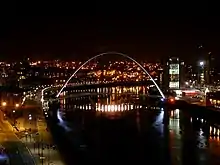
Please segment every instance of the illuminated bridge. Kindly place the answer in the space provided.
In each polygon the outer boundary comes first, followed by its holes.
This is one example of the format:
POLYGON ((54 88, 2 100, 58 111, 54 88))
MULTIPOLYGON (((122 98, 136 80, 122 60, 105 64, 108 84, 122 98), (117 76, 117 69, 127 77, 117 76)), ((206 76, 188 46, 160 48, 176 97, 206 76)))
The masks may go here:
POLYGON ((77 69, 76 70, 70 77, 63 86, 56 96, 56 97, 60 97, 59 96, 62 92, 64 88, 68 85, 69 81, 75 76, 78 71, 88 63, 93 60, 97 58, 102 56, 111 55, 113 54, 121 56, 131 60, 132 61, 140 67, 146 75, 148 75, 150 79, 154 84, 163 98, 165 98, 164 94, 163 93, 155 81, 143 66, 134 59, 131 57, 125 54, 117 52, 105 52, 107 53, 102 53, 95 56, 91 58, 85 62, 77 69))
MULTIPOLYGON (((154 85, 157 89, 162 98, 165 98, 165 96, 155 81, 148 72, 141 64, 131 57, 125 54, 117 52, 105 52, 107 53, 102 53, 95 56, 91 58, 85 62, 77 69, 75 71, 65 83, 59 91, 56 96, 58 98, 61 94, 63 91, 68 90, 70 89, 67 89, 72 87, 68 86, 69 83, 71 79, 75 78, 74 77, 78 72, 83 67, 88 63, 93 60, 103 56, 109 55, 113 55, 112 54, 124 57, 130 60, 140 67, 147 76, 148 74, 148 76, 150 80, 151 81, 152 81, 154 85)), ((123 86, 124 85, 129 82, 123 82, 123 86)), ((92 85, 91 82, 90 85, 92 85)), ((106 82, 105 85, 107 85, 106 82)), ((96 82, 95 84, 97 84, 96 82)), ((76 87, 75 85, 74 87, 76 87)))
MULTIPOLYGON (((129 110, 140 108, 150 109, 157 108, 156 104, 160 104, 165 98, 165 96, 155 81, 142 65, 135 60, 129 56, 125 54, 116 52, 109 52, 105 53, 99 54, 91 58, 81 65, 72 75, 66 82, 62 87, 58 86, 52 89, 49 87, 42 90, 42 96, 41 100, 45 111, 49 110, 49 104, 53 104, 58 103, 56 107, 52 106, 50 109, 54 110, 53 114, 54 116, 59 108, 59 112, 64 113, 78 109, 84 110, 83 109, 93 110, 101 112, 123 112, 129 110), (136 64, 149 78, 144 81, 140 82, 104 82, 102 83, 98 82, 94 82, 74 84, 69 85, 71 81, 80 69, 86 65, 90 61, 102 56, 110 55, 115 54, 126 58, 130 60, 136 64), (149 93, 150 89, 154 89, 153 94, 149 93), (80 99, 82 100, 81 106, 79 105, 80 99), (144 102, 144 106, 142 103, 139 102, 144 102), (77 102, 77 104, 74 103, 77 102)), ((52 112, 46 112, 46 115, 50 114, 52 112)))

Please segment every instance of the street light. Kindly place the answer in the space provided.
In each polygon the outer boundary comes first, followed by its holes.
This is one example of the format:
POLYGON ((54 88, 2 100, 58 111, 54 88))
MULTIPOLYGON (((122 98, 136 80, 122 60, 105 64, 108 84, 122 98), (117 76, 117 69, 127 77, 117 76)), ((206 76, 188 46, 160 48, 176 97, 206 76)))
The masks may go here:
POLYGON ((2 102, 2 106, 6 106, 8 104, 6 102, 2 102))
POLYGON ((19 106, 18 102, 16 105, 15 103, 15 107, 19 107, 19 106))
POLYGON ((16 123, 15 118, 15 112, 17 111, 13 110, 12 113, 13 111, 12 118, 13 116, 14 127, 16 123))
POLYGON ((205 63, 203 62, 205 61, 200 61, 199 64, 202 68, 203 67, 205 63))

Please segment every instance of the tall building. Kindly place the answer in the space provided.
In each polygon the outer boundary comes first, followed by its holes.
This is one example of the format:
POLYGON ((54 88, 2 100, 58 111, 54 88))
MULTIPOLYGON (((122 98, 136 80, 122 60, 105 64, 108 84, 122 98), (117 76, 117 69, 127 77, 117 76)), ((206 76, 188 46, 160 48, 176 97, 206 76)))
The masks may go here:
POLYGON ((164 88, 163 84, 164 86, 164 69, 163 68, 159 68, 158 71, 157 75, 158 73, 158 81, 157 82, 160 88, 163 89, 164 88))
POLYGON ((211 53, 210 51, 204 58, 204 60, 199 61, 198 64, 198 85, 200 85, 201 86, 214 84, 215 80, 215 62, 214 58, 211 53))
POLYGON ((208 54, 207 65, 207 69, 206 74, 207 84, 214 84, 215 80, 214 78, 215 72, 215 59, 211 53, 210 51, 208 54))
POLYGON ((179 60, 179 58, 175 57, 171 57, 166 63, 166 65, 164 67, 164 85, 166 89, 180 89, 183 85, 184 87, 185 81, 185 66, 184 62, 179 60))
POLYGON ((180 76, 179 74, 180 82, 180 88, 185 86, 186 84, 186 66, 184 61, 180 61, 180 66, 179 64, 180 68, 179 67, 180 71, 180 76))
POLYGON ((198 48, 198 53, 199 61, 197 67, 198 65, 198 69, 197 76, 198 82, 197 84, 201 86, 207 85, 211 85, 215 83, 216 80, 214 79, 217 77, 215 71, 216 73, 215 66, 215 60, 212 53, 207 51, 203 45, 199 45, 198 48))
MULTIPOLYGON (((198 85, 203 86, 204 86, 206 82, 205 81, 205 75, 207 75, 207 66, 206 68, 207 64, 204 62, 206 61, 201 61, 199 62, 198 71, 198 85)), ((207 82, 207 79, 206 80, 207 82)))

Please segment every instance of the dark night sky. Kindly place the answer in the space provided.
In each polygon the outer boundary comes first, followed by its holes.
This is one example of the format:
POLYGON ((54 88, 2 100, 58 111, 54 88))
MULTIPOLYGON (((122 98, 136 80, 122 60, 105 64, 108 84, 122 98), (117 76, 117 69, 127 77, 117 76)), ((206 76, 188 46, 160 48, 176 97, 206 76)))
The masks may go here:
POLYGON ((78 8, 77 6, 68 4, 45 4, 44 8, 41 4, 21 4, 11 3, 5 5, 1 12, 0 53, 0 58, 5 59, 18 59, 27 56, 38 59, 43 58, 68 58, 70 59, 81 58, 85 59, 94 55, 99 52, 109 51, 118 51, 126 53, 140 60, 144 59, 152 61, 170 56, 179 56, 185 60, 188 60, 193 56, 198 58, 197 45, 201 43, 205 46, 205 51, 212 51, 216 57, 220 52, 220 49, 218 44, 220 35, 218 21, 218 16, 208 15, 209 11, 208 9, 203 10, 203 14, 197 14, 190 12, 177 12, 178 9, 172 12, 167 9, 152 12, 146 8, 130 8, 125 11, 125 7, 118 10, 119 8, 112 10, 107 4, 105 8, 100 9, 100 6, 87 8, 78 8))

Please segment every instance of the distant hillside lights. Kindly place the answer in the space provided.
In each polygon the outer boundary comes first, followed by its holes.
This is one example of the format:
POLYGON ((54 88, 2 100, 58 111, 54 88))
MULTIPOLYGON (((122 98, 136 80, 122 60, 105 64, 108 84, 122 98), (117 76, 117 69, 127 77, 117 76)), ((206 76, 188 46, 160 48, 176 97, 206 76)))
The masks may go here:
MULTIPOLYGON (((93 76, 97 78, 98 79, 102 78, 105 77, 103 78, 109 79, 109 78, 113 81, 129 80, 139 81, 148 80, 148 76, 144 73, 141 71, 137 72, 139 71, 130 71, 130 72, 115 70, 102 70, 104 71, 99 70, 98 71, 90 72, 89 71, 88 76, 93 76)), ((151 72, 150 74, 155 76, 156 72, 151 72)))
MULTIPOLYGON (((64 83, 72 75, 70 74, 76 70, 83 62, 54 60, 48 61, 32 61, 29 59, 23 61, 14 63, 8 63, 2 62, 0 63, 2 68, 5 68, 5 72, 1 76, 2 80, 0 80, 0 85, 9 84, 16 84, 16 86, 24 87, 28 87, 32 85, 37 85, 40 83, 47 84, 64 83)), ((125 81, 130 80, 134 81, 149 80, 148 76, 143 72, 142 72, 141 68, 134 63, 127 60, 123 61, 118 61, 106 63, 106 65, 102 67, 101 62, 97 61, 92 61, 83 67, 82 66, 83 73, 89 73, 86 78, 92 78, 91 82, 103 76, 110 81, 125 81)), ((155 74, 155 71, 159 68, 160 64, 156 63, 157 64, 143 62, 142 65, 154 78, 155 74)))

